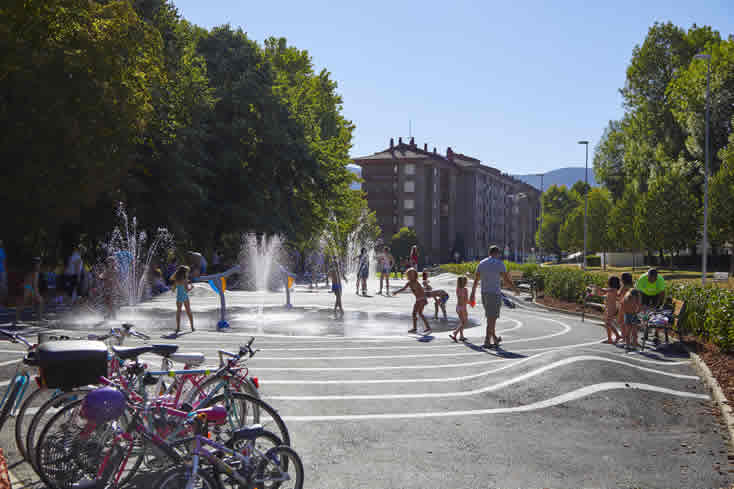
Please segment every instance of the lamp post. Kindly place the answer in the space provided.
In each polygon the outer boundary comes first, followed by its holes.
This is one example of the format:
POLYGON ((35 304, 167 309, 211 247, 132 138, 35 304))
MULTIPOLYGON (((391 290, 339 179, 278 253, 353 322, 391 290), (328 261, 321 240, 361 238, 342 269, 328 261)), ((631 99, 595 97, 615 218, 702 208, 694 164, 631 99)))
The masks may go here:
POLYGON ((586 154, 585 171, 585 186, 584 190, 585 194, 584 219, 584 238, 583 261, 583 269, 586 270, 587 266, 587 223, 588 201, 588 147, 589 141, 583 140, 577 143, 585 145, 586 154))
POLYGON ((709 157, 710 159, 709 140, 710 108, 709 104, 710 86, 711 55, 705 54, 697 54, 694 58, 707 60, 706 92, 705 99, 705 157, 704 180, 704 211, 703 234, 702 265, 702 285, 706 284, 707 264, 708 238, 708 204, 709 192, 708 188, 709 170, 709 157))
POLYGON ((540 178, 540 225, 538 235, 539 239, 537 245, 538 243, 539 251, 540 263, 542 263, 543 257, 542 236, 543 214, 543 202, 542 200, 544 189, 543 183, 544 175, 543 173, 538 175, 540 178))

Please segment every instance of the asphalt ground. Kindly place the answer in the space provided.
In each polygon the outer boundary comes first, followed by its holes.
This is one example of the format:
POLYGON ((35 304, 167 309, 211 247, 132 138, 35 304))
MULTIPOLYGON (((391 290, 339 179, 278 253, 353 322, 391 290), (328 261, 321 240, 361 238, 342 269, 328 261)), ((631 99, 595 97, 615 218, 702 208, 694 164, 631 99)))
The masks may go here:
MULTIPOLYGON (((466 343, 454 343, 447 336, 456 323, 453 277, 438 277, 432 285, 449 291, 448 320, 432 320, 432 303, 426 309, 434 333, 424 336, 409 333, 413 297, 407 293, 392 297, 376 296, 377 282, 369 282, 370 297, 356 296, 351 283, 344 284, 344 318, 332 315, 333 297, 326 289, 296 288, 291 309, 284 308, 284 294, 227 292, 229 331, 216 331, 219 299, 203 286, 197 286, 191 298, 197 332, 174 337, 170 335, 175 327, 175 297, 167 294, 118 315, 119 322, 128 321, 160 342, 179 343, 181 351, 204 352, 210 364, 216 364, 218 348, 233 349, 254 335, 260 352, 250 361, 250 373, 260 379, 261 395, 282 414, 306 469, 306 488, 469 488, 504 487, 705 488, 731 487, 734 468, 728 463, 727 432, 714 412, 706 389, 682 349, 668 345, 639 353, 600 343, 606 337, 601 326, 520 303, 518 309, 503 308, 497 329, 503 338, 501 350, 483 350, 484 325, 481 305, 471 310, 466 343)), ((71 316, 64 314, 41 326, 74 336, 101 333, 113 325, 91 315, 71 316)), ((40 487, 29 465, 20 461, 14 444, 12 418, 0 433, 0 442, 22 487, 40 487)), ((4 342, 0 344, 0 380, 6 383, 13 373, 22 348, 4 342)), ((39 327, 29 326, 24 331, 33 332, 39 327)), ((184 314, 181 328, 188 328, 184 314)))

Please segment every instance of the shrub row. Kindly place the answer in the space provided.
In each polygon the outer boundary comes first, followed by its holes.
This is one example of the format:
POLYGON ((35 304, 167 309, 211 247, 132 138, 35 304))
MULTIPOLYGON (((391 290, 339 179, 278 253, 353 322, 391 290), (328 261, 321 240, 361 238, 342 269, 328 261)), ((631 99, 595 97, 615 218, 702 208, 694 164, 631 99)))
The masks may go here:
MULTIPOLYGON (((473 275, 479 262, 473 261, 473 262, 441 264, 440 268, 443 272, 452 273, 460 275, 464 275, 467 273, 473 275)), ((520 271, 525 273, 540 267, 536 264, 532 263, 520 264, 513 262, 505 261, 505 264, 508 271, 520 271)))
POLYGON ((680 330, 688 334, 692 334, 719 347, 725 351, 734 351, 734 290, 721 288, 715 285, 703 286, 699 284, 672 284, 670 288, 672 297, 684 301, 686 305, 684 313, 679 319, 678 325, 680 330))
POLYGON ((536 266, 524 272, 524 278, 531 282, 535 290, 541 290, 546 294, 555 298, 571 302, 581 302, 587 286, 592 284, 600 286, 606 286, 608 275, 604 273, 583 271, 584 270, 565 267, 540 267, 536 266))

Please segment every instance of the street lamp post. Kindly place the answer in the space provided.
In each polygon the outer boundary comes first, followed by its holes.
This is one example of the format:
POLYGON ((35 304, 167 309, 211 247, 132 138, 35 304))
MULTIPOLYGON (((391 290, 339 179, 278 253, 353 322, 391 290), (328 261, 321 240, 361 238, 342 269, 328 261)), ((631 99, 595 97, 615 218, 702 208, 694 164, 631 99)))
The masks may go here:
POLYGON ((585 171, 585 186, 584 190, 585 194, 584 219, 584 238, 583 261, 583 269, 586 270, 587 266, 587 223, 588 201, 588 147, 589 141, 582 140, 577 143, 585 145, 586 154, 585 171))
POLYGON ((707 65, 706 89, 705 102, 705 158, 704 181, 704 212, 703 235, 702 264, 702 285, 706 284, 707 264, 708 238, 708 206, 709 192, 708 188, 709 170, 709 159, 710 157, 709 142, 710 106, 709 102, 710 86, 711 55, 705 54, 699 54, 694 56, 697 59, 707 59, 707 65))
POLYGON ((540 181, 540 224, 538 235, 539 238, 538 241, 540 263, 542 263, 543 258, 542 236, 543 214, 543 202, 542 200, 544 188, 543 183, 544 174, 539 174, 541 180, 540 181))

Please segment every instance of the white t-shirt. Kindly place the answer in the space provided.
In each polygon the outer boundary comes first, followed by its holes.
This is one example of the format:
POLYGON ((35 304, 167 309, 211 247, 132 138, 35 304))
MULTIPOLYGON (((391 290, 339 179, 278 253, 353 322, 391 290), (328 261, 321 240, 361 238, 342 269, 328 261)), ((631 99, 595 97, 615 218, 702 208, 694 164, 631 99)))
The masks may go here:
POLYGON ((507 271, 504 262, 500 259, 491 257, 487 257, 480 262, 477 268, 477 272, 480 274, 481 282, 481 290, 482 294, 501 294, 501 273, 507 271))

